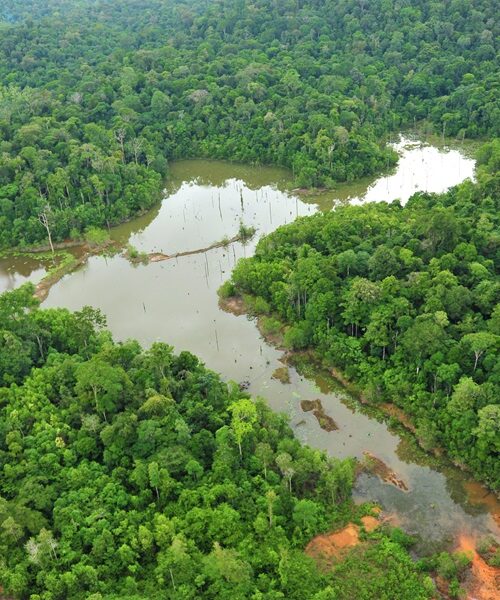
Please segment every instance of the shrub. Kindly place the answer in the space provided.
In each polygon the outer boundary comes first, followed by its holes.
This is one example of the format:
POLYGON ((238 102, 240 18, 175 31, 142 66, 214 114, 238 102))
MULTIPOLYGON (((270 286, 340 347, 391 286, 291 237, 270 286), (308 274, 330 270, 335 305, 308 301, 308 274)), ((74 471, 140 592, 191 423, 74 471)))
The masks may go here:
POLYGON ((226 299, 236 295, 236 291, 234 285, 230 280, 227 280, 218 290, 218 294, 221 299, 226 299))

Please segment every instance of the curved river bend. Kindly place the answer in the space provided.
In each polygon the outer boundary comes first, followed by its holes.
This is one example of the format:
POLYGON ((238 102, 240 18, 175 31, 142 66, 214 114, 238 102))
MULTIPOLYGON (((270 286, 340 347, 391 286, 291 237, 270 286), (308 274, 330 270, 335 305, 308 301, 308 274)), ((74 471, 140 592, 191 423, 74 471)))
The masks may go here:
MULTIPOLYGON (((429 540, 455 539, 459 533, 475 536, 487 532, 499 535, 493 514, 498 515, 499 506, 494 497, 455 469, 448 467, 430 467, 425 456, 388 428, 386 424, 366 415, 341 387, 318 375, 310 381, 290 367, 290 384, 283 384, 271 377, 283 354, 261 338, 253 320, 220 311, 216 290, 230 275, 236 261, 254 251, 256 239, 245 245, 236 243, 204 253, 146 265, 133 265, 122 256, 90 258, 87 265, 64 278, 52 288, 44 306, 58 306, 76 310, 87 304, 100 308, 108 316, 108 325, 116 339, 136 338, 144 345, 160 340, 195 353, 211 368, 227 379, 250 382, 249 392, 266 398, 272 408, 289 414, 291 423, 300 439, 337 457, 362 456, 366 450, 381 459, 409 485, 407 493, 366 473, 359 478, 355 491, 356 499, 378 501, 388 513, 395 514, 403 527, 429 540), (335 420, 339 429, 331 432, 323 431, 312 413, 302 411, 300 401, 320 399, 327 414, 335 420)), ((338 202, 400 199, 404 201, 417 190, 442 191, 468 177, 473 177, 475 162, 457 150, 442 150, 403 139, 397 146, 401 159, 395 173, 372 182, 361 182, 321 196, 300 198, 286 191, 289 172, 275 168, 250 167, 201 160, 181 161, 172 165, 169 185, 161 206, 144 216, 115 229, 113 235, 118 241, 131 244, 145 252, 175 253, 204 247, 237 233, 240 222, 257 227, 258 237, 299 216, 329 209, 338 202)), ((4 259, 0 264, 0 286, 11 288, 28 279, 38 280, 43 270, 36 260, 4 259)))

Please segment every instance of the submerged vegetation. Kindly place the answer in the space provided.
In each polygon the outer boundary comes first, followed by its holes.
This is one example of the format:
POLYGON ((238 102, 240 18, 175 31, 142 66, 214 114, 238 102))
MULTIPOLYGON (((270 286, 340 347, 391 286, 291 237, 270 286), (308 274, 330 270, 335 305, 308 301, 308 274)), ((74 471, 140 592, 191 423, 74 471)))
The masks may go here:
POLYGON ((238 233, 239 240, 245 243, 250 241, 255 235, 257 231, 255 227, 251 226, 247 226, 242 222, 240 222, 238 233))
POLYGON ((149 261, 149 257, 148 253, 140 251, 134 246, 130 244, 128 244, 125 251, 125 256, 134 264, 147 264, 149 261))
POLYGON ((292 170, 296 185, 321 187, 379 172, 396 161, 395 153, 383 144, 388 133, 422 120, 439 134, 474 137, 499 135, 497 51, 498 23, 490 0, 464 0, 449 2, 421 0, 401 4, 392 0, 344 0, 284 2, 256 1, 154 0, 2 0, 0 12, 0 247, 23 246, 51 237, 55 242, 79 235, 90 226, 105 227, 148 209, 157 201, 170 159, 198 156, 283 165, 292 170))
POLYGON ((256 306, 271 319, 288 325, 284 335, 284 346, 297 350, 314 347, 329 366, 336 367, 362 387, 364 397, 374 402, 394 402, 415 420, 417 437, 424 448, 443 446, 457 463, 468 467, 494 489, 500 487, 500 428, 500 363, 497 356, 500 348, 499 209, 498 143, 490 143, 482 149, 477 184, 467 181, 442 195, 416 193, 404 208, 397 202, 342 207, 332 212, 299 219, 260 240, 254 257, 241 260, 221 292, 251 295, 256 306))

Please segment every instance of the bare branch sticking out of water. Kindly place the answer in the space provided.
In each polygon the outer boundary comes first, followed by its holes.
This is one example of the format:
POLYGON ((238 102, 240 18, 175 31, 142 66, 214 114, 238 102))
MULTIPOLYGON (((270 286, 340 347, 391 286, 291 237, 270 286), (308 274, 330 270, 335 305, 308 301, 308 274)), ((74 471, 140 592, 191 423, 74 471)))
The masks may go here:
POLYGON ((159 262, 185 256, 188 256, 205 253, 213 249, 226 247, 232 243, 243 241, 245 236, 240 232, 231 238, 225 238, 206 247, 187 251, 180 252, 168 255, 163 253, 149 253, 149 262, 159 262))

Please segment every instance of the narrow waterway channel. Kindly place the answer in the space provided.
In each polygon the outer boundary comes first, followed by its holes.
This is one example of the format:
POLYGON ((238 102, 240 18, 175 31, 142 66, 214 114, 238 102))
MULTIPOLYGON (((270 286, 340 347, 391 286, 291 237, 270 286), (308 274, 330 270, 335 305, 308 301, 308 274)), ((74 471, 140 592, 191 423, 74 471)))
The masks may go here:
MULTIPOLYGON (((366 473, 359 478, 355 491, 356 499, 379 502, 387 513, 393 514, 404 528, 429 540, 454 539, 460 533, 476 536, 488 532, 499 535, 494 516, 499 516, 499 506, 495 498, 455 468, 431 466, 424 454, 414 449, 412 442, 389 430, 386 423, 364 413, 344 389, 320 373, 308 379, 290 367, 290 383, 285 384, 271 377, 275 369, 282 366, 282 353, 262 339, 253 320, 221 311, 218 304, 217 289, 229 276, 238 258, 252 254, 258 237, 300 216, 330 209, 340 202, 388 201, 399 197, 403 203, 415 190, 442 191, 468 177, 473 177, 475 162, 458 149, 444 150, 403 139, 397 146, 402 158, 394 173, 373 181, 359 182, 319 196, 299 196, 287 190, 288 172, 274 168, 253 167, 201 160, 183 161, 173 164, 164 200, 157 209, 114 230, 113 237, 123 244, 130 243, 141 251, 171 254, 207 246, 237 233, 240 224, 257 227, 257 238, 246 244, 236 243, 204 253, 146 265, 132 264, 121 255, 91 257, 85 266, 64 278, 52 288, 43 307, 59 306, 75 310, 87 305, 98 307, 107 315, 109 327, 116 339, 136 338, 146 346, 159 339, 172 345, 178 350, 190 350, 226 379, 249 382, 249 393, 264 397, 273 409, 286 412, 300 439, 337 457, 362 456, 366 451, 380 459, 408 485, 408 492, 366 473), (318 400, 338 426, 337 431, 324 431, 313 414, 302 410, 301 400, 318 400)), ((43 269, 35 259, 11 258, 0 261, 0 284, 5 289, 42 277, 43 269)))

